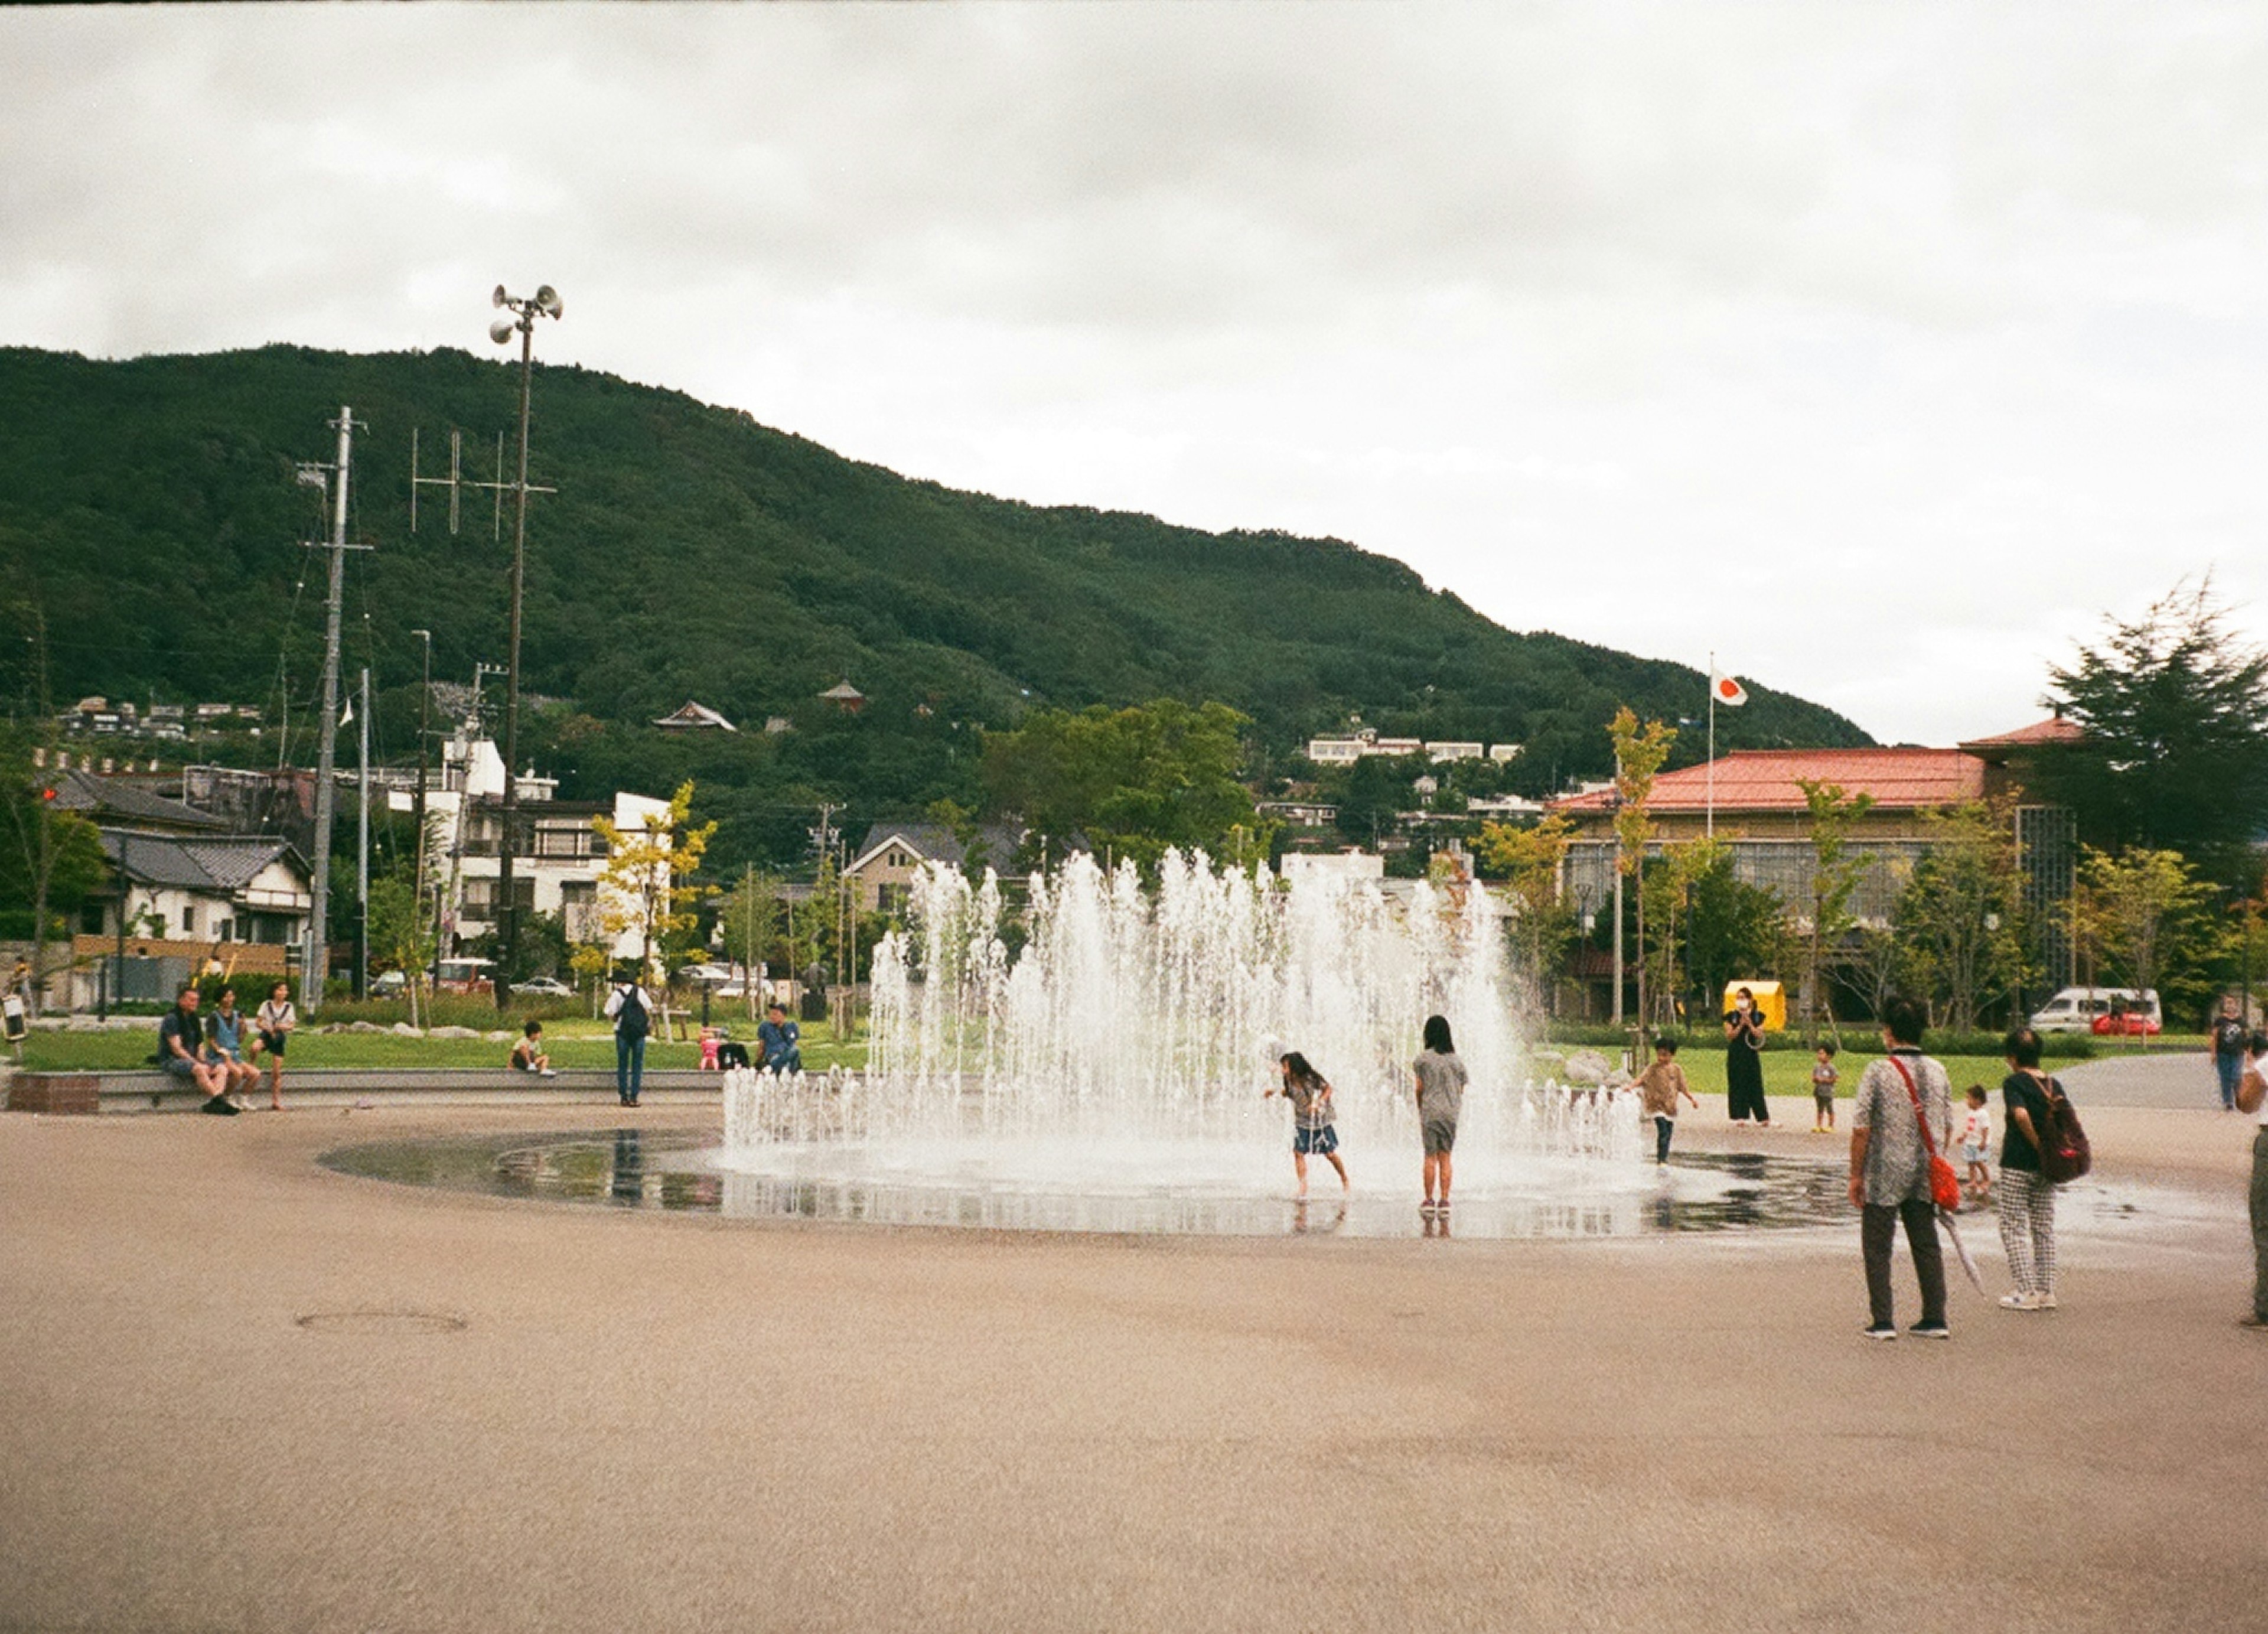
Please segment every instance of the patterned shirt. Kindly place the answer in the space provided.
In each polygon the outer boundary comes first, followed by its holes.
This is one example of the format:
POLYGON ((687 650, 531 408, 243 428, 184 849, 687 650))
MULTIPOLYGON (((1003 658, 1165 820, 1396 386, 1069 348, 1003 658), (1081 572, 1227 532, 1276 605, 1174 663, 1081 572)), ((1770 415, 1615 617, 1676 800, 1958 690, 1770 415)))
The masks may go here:
MULTIPOLYGON (((1927 1202, 1931 1197, 1927 1157, 1904 1078, 1890 1058, 1870 1062, 1857 1086, 1852 1115, 1852 1129, 1870 1131, 1864 1168, 1865 1202, 1871 1206, 1893 1206, 1908 1200, 1927 1202)), ((1902 1047, 1892 1052, 1911 1074, 1941 1152, 1950 1134, 1950 1081, 1945 1067, 1912 1047, 1902 1047)))

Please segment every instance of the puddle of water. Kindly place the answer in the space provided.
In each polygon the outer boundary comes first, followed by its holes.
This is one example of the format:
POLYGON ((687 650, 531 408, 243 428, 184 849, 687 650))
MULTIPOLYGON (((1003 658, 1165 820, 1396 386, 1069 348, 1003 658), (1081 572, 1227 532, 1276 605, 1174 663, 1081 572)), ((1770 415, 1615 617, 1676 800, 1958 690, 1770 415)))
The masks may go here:
POLYGON ((1408 1195, 1360 1190, 1343 1200, 1324 1174, 1311 1202, 1209 1179, 1151 1186, 1127 1174, 1108 1185, 1068 1189, 955 1173, 923 1176, 885 1164, 864 1174, 841 1152, 784 1152, 764 1172, 727 1168, 713 1141, 698 1131, 617 1131, 447 1137, 375 1143, 330 1152, 320 1161, 339 1173, 453 1190, 588 1205, 879 1224, 1079 1233, 1268 1236, 1302 1233, 1373 1237, 1580 1238, 1809 1227, 1850 1222, 1839 1166, 1756 1155, 1692 1153, 1660 1170, 1649 1163, 1535 1181, 1524 1187, 1461 1190, 1449 1221, 1424 1220, 1408 1195))

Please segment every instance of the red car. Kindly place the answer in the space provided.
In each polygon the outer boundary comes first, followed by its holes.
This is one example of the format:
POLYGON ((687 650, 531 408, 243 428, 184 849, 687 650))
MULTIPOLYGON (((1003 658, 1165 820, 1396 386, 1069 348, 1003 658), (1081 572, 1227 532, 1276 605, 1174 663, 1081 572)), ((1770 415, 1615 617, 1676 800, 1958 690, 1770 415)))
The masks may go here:
POLYGON ((2099 1036, 2141 1037, 2156 1035, 2161 1032, 2161 1024, 2144 1012, 2126 1012, 2118 1013, 2099 1015, 2090 1024, 2093 1034, 2099 1036))

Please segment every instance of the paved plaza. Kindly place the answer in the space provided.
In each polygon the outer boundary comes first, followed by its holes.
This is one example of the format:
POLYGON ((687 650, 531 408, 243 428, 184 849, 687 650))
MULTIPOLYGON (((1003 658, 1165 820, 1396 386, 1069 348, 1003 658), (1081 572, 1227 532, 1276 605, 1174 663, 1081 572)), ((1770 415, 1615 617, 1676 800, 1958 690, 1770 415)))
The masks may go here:
MULTIPOLYGON (((2268 1337, 2237 1329, 2251 1274, 2242 1191, 2250 1129, 2204 1107, 2104 1106, 2075 1080, 2116 1207, 2066 1234, 2061 1311, 2016 1315, 1957 1284, 1951 1344, 1865 1343, 1856 1229, 1557 1242, 1034 1236, 755 1221, 498 1200, 348 1178, 315 1163, 333 1146, 429 1130, 701 1125, 714 1112, 319 1112, 241 1117, 0 1118, 0 1630, 2268 1630, 2268 1337)), ((1744 1148, 1837 1159, 1797 1102, 1744 1148)), ((1680 1145, 1734 1150, 1719 1103, 1686 1121, 1680 1145)), ((1969 1229, 1994 1292, 2007 1285, 1989 1218, 1969 1229)), ((1901 1250, 1901 1320, 1915 1314, 1901 1250)))

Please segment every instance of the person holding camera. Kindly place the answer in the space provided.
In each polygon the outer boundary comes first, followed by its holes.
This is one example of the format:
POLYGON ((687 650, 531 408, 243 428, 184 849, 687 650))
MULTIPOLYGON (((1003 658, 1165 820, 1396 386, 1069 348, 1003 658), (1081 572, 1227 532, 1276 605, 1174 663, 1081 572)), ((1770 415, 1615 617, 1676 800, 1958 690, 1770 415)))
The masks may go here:
POLYGON ((1750 989, 1745 986, 1736 989, 1734 1007, 1724 1013, 1729 1119, 1737 1124, 1753 1117, 1760 1130, 1771 1127, 1770 1114, 1764 1093, 1760 1054, 1764 1047, 1764 1021, 1750 989))

